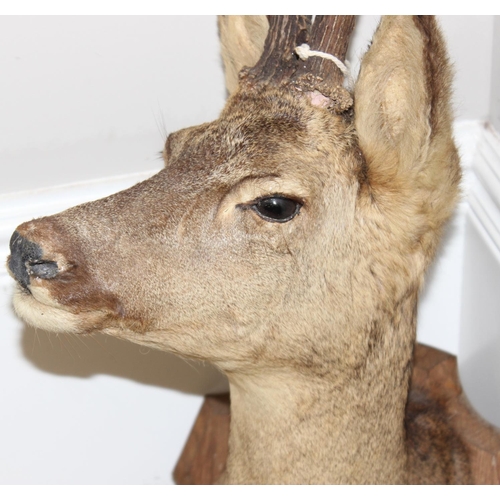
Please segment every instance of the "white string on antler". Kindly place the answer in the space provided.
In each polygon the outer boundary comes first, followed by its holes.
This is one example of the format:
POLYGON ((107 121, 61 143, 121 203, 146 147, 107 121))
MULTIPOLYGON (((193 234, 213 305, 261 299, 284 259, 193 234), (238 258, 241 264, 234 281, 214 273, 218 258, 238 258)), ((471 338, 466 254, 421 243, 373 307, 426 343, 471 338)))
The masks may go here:
POLYGON ((303 45, 297 46, 294 50, 301 60, 306 60, 310 57, 314 56, 321 57, 325 59, 329 60, 335 63, 335 64, 343 74, 347 81, 348 90, 352 91, 354 88, 354 80, 351 73, 350 68, 350 63, 346 60, 344 64, 341 60, 334 56, 330 54, 324 52, 311 50, 309 45, 304 43, 303 45))

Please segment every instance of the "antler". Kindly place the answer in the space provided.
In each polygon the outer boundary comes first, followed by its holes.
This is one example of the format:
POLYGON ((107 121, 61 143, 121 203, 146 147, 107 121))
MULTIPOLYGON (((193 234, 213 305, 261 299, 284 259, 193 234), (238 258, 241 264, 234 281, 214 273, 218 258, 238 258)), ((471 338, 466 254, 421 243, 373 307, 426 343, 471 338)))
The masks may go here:
MULTIPOLYGON (((334 56, 344 63, 348 47, 351 34, 355 25, 355 16, 317 16, 312 26, 312 32, 308 43, 312 50, 323 52, 334 56)), ((327 85, 332 88, 343 83, 344 75, 338 67, 330 60, 320 57, 310 57, 299 69, 297 73, 296 78, 304 74, 311 74, 320 76, 327 85)))
POLYGON ((278 84, 287 81, 291 81, 293 74, 296 72, 300 62, 294 54, 295 47, 308 42, 312 16, 268 16, 269 28, 262 55, 256 65, 242 74, 243 78, 247 77, 251 80, 255 80, 262 84, 272 82, 278 84))
POLYGON ((294 51, 296 47, 305 43, 309 44, 312 50, 320 51, 333 55, 342 61, 346 54, 350 36, 354 27, 354 16, 317 16, 311 26, 311 16, 269 16, 269 30, 261 57, 253 68, 244 70, 241 77, 249 83, 264 85, 271 83, 275 85, 286 83, 296 83, 303 79, 305 75, 313 75, 331 88, 342 84, 344 76, 337 66, 331 61, 318 57, 312 57, 305 61, 300 60, 294 51))

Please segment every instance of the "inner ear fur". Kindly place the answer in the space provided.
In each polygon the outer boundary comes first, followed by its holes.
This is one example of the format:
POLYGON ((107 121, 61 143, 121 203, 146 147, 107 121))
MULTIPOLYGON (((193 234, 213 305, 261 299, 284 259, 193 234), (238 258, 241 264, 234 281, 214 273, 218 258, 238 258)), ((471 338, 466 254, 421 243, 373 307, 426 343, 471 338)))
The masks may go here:
POLYGON ((238 86, 238 74, 243 67, 253 67, 258 61, 263 51, 265 41, 269 28, 269 24, 266 16, 245 16, 238 15, 234 16, 218 16, 219 33, 221 42, 221 51, 225 69, 226 86, 229 93, 234 92, 238 86))
POLYGON ((459 162, 452 136, 452 117, 450 100, 451 72, 444 43, 435 19, 431 16, 388 16, 383 18, 375 34, 371 47, 363 59, 359 78, 355 88, 355 121, 360 147, 366 160, 366 179, 371 199, 397 213, 401 221, 402 209, 409 219, 416 214, 420 216, 426 214, 426 223, 438 227, 448 217, 454 206, 460 178, 459 162))
POLYGON ((383 18, 374 36, 372 46, 363 59, 359 77, 355 90, 355 121, 360 143, 372 175, 381 175, 387 170, 386 174, 390 176, 396 174, 391 170, 400 169, 405 170, 411 168, 422 154, 430 133, 429 116, 429 97, 427 91, 424 46, 421 33, 411 16, 383 18))

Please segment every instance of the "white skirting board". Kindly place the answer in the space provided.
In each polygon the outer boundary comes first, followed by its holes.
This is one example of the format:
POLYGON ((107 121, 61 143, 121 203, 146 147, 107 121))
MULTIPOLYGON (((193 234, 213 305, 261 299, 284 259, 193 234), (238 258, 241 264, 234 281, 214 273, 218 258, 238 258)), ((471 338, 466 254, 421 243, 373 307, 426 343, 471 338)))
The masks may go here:
MULTIPOLYGON (((3 326, 0 338, 0 380, 3 406, 0 415, 0 484, 168 484, 172 482, 171 473, 202 401, 201 393, 225 389, 224 379, 210 367, 186 363, 173 356, 102 336, 87 338, 48 334, 25 327, 14 315, 9 304, 13 282, 2 265, 0 269, 0 319, 3 326)), ((500 386, 499 364, 500 259, 497 254, 499 233, 490 231, 500 220, 491 208, 500 206, 492 179, 500 173, 499 143, 494 133, 477 122, 458 122, 455 129, 464 168, 464 197, 446 234, 442 250, 429 274, 419 307, 418 337, 420 341, 459 355, 462 380, 470 398, 483 414, 499 425, 497 412, 483 401, 496 401, 490 394, 498 394, 500 386), (484 295, 477 295, 476 288, 484 291, 484 295), (469 191, 474 198, 469 206, 469 191), (481 218, 481 209, 489 215, 481 218)), ((0 196, 0 258, 5 263, 10 236, 18 224, 29 219, 58 212, 73 205, 99 198, 130 186, 155 172, 103 179, 33 192, 16 193, 0 196)))

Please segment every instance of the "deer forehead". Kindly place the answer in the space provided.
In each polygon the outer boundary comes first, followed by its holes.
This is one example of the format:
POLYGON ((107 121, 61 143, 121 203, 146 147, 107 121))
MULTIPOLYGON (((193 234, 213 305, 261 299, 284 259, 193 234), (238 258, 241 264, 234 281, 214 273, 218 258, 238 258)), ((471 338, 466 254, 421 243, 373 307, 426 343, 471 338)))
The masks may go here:
POLYGON ((307 100, 291 96, 289 92, 268 90, 259 94, 240 92, 231 98, 217 121, 172 133, 166 141, 164 152, 166 168, 169 173, 170 182, 182 185, 187 183, 193 192, 197 187, 206 191, 211 188, 237 191, 240 203, 246 198, 261 196, 275 192, 293 195, 298 198, 304 198, 328 184, 326 180, 335 174, 356 174, 356 167, 351 157, 356 147, 353 128, 340 117, 327 110, 314 108, 307 100))

